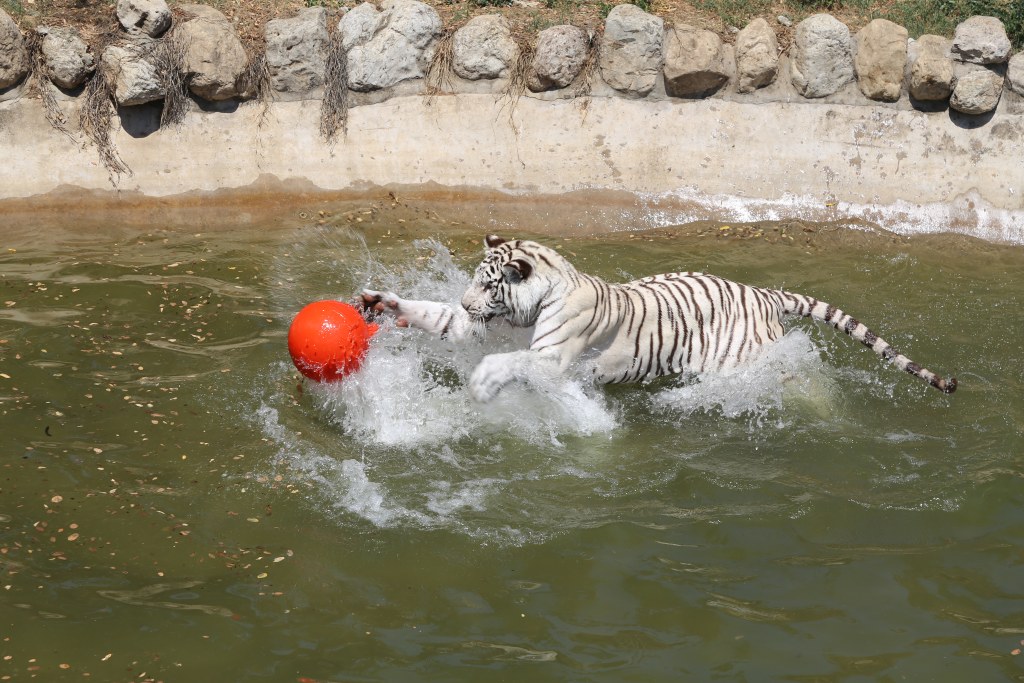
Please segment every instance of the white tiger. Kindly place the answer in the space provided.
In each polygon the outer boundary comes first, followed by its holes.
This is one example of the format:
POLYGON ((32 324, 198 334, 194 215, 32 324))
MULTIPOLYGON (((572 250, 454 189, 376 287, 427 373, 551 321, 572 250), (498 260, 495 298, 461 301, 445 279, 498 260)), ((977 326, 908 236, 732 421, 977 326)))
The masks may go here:
POLYGON ((596 352, 592 368, 595 379, 602 383, 633 382, 688 371, 695 373, 728 370, 753 358, 766 345, 783 336, 782 315, 794 314, 821 320, 859 340, 882 357, 947 394, 956 390, 956 379, 944 379, 900 354, 863 324, 833 306, 810 297, 779 290, 752 287, 702 273, 673 273, 651 276, 620 285, 580 272, 556 251, 533 241, 505 240, 492 234, 485 238, 486 251, 459 309, 443 303, 403 299, 393 293, 364 289, 357 301, 368 315, 385 312, 396 317, 396 323, 455 338, 463 337, 493 318, 504 318, 514 326, 534 328, 529 349, 485 356, 472 373, 469 384, 471 395, 480 402, 491 401, 507 383, 540 374, 562 373, 588 351, 596 352))

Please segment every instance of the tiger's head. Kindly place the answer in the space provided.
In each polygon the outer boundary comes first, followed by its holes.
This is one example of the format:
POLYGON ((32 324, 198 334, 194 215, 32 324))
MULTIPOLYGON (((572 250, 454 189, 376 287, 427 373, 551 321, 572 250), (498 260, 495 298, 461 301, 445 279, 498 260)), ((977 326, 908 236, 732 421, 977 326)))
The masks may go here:
POLYGON ((558 266, 565 264, 564 259, 552 250, 537 243, 523 240, 507 241, 495 235, 487 235, 485 239, 485 257, 476 269, 472 283, 462 298, 462 305, 474 320, 484 322, 496 317, 505 317, 513 326, 528 327, 535 324, 542 304, 552 289, 558 266))

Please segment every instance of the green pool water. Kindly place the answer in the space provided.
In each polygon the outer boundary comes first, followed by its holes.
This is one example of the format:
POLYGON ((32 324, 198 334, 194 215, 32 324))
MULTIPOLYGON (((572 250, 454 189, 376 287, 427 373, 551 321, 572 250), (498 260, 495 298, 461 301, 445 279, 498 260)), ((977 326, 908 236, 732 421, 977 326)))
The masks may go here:
POLYGON ((509 387, 493 405, 475 405, 463 388, 468 371, 489 349, 514 347, 517 337, 497 330, 482 342, 448 343, 387 326, 378 334, 361 373, 332 388, 301 382, 286 354, 290 318, 307 301, 347 297, 367 284, 423 298, 456 299, 480 253, 484 226, 453 225, 442 216, 372 210, 306 215, 249 227, 95 228, 79 233, 74 224, 2 228, 0 242, 0 679, 55 681, 1000 681, 1024 678, 1024 501, 1022 494, 1024 249, 948 236, 902 238, 862 228, 789 222, 749 225, 700 224, 643 233, 547 239, 587 271, 615 280, 674 270, 702 270, 753 284, 812 294, 857 316, 917 362, 961 381, 956 395, 945 396, 883 362, 844 335, 803 320, 756 366, 730 377, 596 388, 574 381, 539 389, 509 387))

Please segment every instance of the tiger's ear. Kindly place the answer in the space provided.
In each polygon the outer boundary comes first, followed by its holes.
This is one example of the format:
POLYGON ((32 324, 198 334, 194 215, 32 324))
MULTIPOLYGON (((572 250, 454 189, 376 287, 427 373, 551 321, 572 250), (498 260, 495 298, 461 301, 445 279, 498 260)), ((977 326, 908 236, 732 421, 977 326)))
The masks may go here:
POLYGON ((497 247, 506 242, 506 240, 496 235, 491 234, 485 236, 484 240, 487 248, 492 249, 497 247))
POLYGON ((533 266, 527 261, 520 259, 516 259, 511 261, 503 266, 503 273, 506 280, 511 284, 518 284, 528 278, 533 273, 533 266))

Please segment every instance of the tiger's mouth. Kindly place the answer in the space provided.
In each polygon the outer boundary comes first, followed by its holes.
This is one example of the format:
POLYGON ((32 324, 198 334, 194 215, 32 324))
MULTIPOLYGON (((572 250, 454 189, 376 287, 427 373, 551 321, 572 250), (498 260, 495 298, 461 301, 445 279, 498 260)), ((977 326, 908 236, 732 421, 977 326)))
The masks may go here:
POLYGON ((463 307, 466 311, 470 320, 475 323, 486 323, 488 322, 500 314, 500 312, 488 307, 467 306, 463 303, 463 307))

